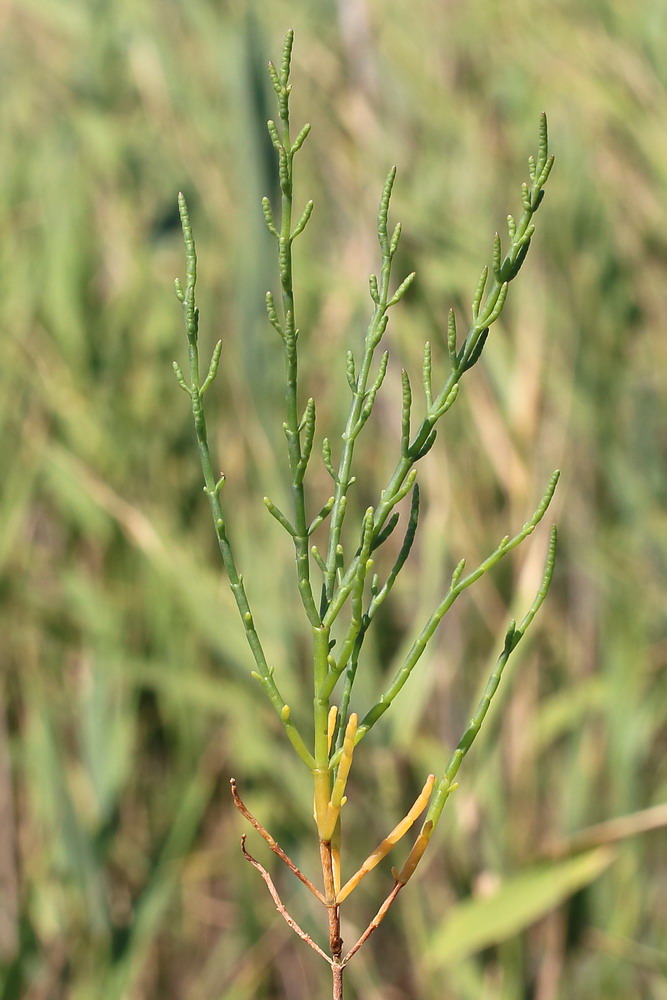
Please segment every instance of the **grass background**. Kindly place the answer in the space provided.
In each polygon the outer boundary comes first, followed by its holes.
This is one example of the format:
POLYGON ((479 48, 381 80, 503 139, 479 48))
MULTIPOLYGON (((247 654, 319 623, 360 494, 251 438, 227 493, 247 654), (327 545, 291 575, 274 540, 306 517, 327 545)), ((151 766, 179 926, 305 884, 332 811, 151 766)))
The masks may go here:
MULTIPOLYGON (((665 661, 667 314, 667 7, 653 0, 412 1, 228 2, 208 0, 6 0, 0 6, 0 308, 2 312, 0 546, 2 669, 0 676, 0 997, 4 1000, 237 1000, 325 995, 326 970, 278 918, 256 872, 242 864, 227 779, 235 774, 250 806, 307 870, 316 870, 308 787, 249 671, 249 656, 218 562, 200 482, 187 406, 170 370, 185 341, 171 279, 184 270, 174 195, 186 191, 198 240, 203 345, 224 339, 222 372, 210 397, 213 445, 228 479, 224 501, 262 635, 295 714, 308 711, 302 615, 292 597, 290 548, 260 501, 266 492, 279 503, 287 487, 280 420, 282 358, 262 305, 276 274, 258 200, 276 189, 275 164, 263 125, 274 109, 264 63, 278 56, 285 27, 296 28, 294 114, 314 127, 298 163, 297 204, 313 196, 317 209, 296 254, 304 385, 317 399, 321 424, 335 441, 347 401, 343 349, 361 335, 369 307, 364 275, 375 266, 374 213, 387 166, 398 164, 393 215, 405 224, 400 267, 419 276, 387 333, 393 363, 365 442, 358 508, 373 500, 396 456, 401 364, 418 373, 423 340, 432 339, 437 370, 444 372, 446 313, 454 304, 462 321, 494 230, 516 211, 540 110, 548 110, 556 161, 531 253, 479 366, 469 375, 421 475, 426 514, 414 559, 394 597, 358 693, 367 702, 436 601, 461 554, 472 563, 531 512, 553 467, 564 470, 555 505, 561 540, 557 576, 539 625, 521 645, 423 868, 383 927, 350 967, 349 996, 375 1000, 667 999, 667 870, 663 811, 642 812, 667 800, 667 675, 665 661), (583 846, 568 838, 593 824, 625 815, 623 834, 645 822, 657 829, 607 843, 610 830, 594 831, 583 846)), ((527 606, 541 570, 548 531, 542 529, 507 565, 460 600, 396 706, 370 738, 351 790, 348 866, 353 867, 403 814, 430 769, 441 770, 481 685, 509 616, 527 606)), ((387 863, 370 876, 348 908, 343 931, 351 943, 391 884, 387 863)), ((316 935, 321 921, 301 889, 275 873, 294 915, 316 935)), ((312 479, 312 509, 329 495, 325 473, 312 479)))

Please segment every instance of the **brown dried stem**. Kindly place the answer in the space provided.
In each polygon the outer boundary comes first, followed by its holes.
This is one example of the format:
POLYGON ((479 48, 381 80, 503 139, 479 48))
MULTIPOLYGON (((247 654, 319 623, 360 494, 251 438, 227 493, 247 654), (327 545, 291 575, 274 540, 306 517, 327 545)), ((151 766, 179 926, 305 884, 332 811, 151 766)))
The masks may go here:
POLYGON ((350 960, 363 945, 373 932, 381 923, 390 907, 405 884, 402 882, 395 882, 394 886, 371 922, 359 939, 342 960, 341 965, 344 968, 350 960))
POLYGON ((341 959, 343 942, 340 933, 340 912, 336 900, 335 877, 331 843, 320 840, 320 851, 329 924, 329 941, 333 979, 333 984, 332 1000, 343 1000, 343 972, 344 964, 341 959))
POLYGON ((241 837, 241 847, 244 857, 259 871, 267 886, 277 909, 286 922, 295 933, 315 950, 328 964, 333 965, 332 959, 328 956, 298 924, 291 916, 286 909, 273 883, 269 874, 259 862, 249 854, 245 846, 246 834, 241 837))
POLYGON ((299 869, 268 832, 251 813, 243 802, 238 792, 236 780, 232 778, 230 782, 231 790, 236 807, 263 838, 274 853, 276 853, 293 873, 316 897, 323 905, 327 905, 324 896, 315 886, 299 869))

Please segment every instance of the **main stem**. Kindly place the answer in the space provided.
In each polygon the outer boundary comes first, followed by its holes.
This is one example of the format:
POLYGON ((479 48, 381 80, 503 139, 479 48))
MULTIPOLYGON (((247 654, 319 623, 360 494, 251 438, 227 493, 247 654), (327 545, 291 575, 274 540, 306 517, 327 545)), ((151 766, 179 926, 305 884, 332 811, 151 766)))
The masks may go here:
POLYGON ((329 927, 329 943, 332 960, 332 1000, 343 1000, 343 980, 342 949, 343 943, 340 932, 340 915, 339 908, 335 903, 336 896, 331 842, 320 841, 320 852, 324 883, 325 897, 327 904, 329 927))

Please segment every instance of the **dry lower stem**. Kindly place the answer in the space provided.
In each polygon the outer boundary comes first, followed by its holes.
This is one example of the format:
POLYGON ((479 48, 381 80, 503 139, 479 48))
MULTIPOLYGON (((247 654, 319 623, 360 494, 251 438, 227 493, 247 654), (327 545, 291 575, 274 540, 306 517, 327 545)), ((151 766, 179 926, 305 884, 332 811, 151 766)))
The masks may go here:
POLYGON ((332 846, 330 842, 320 840, 320 851, 324 885, 324 896, 302 873, 247 808, 238 794, 235 780, 231 778, 231 789, 236 807, 259 833, 271 848, 327 908, 329 928, 330 958, 296 922, 287 911, 266 869, 247 852, 245 845, 245 834, 241 840, 241 847, 245 858, 259 871, 267 886, 278 911, 293 931, 331 965, 332 971, 332 1000, 343 1000, 343 976, 345 967, 380 924, 406 881, 397 880, 375 916, 362 935, 346 955, 342 956, 343 942, 340 931, 340 910, 336 900, 336 884, 332 846))
POLYGON ((343 969, 351 959, 381 923, 390 907, 405 884, 402 882, 396 882, 393 888, 369 925, 355 944, 345 956, 341 963, 343 969))
MULTIPOLYGON (((328 956, 298 924, 291 916, 286 909, 268 873, 260 863, 247 852, 245 845, 246 837, 244 834, 241 839, 241 847, 244 857, 259 871, 267 886, 278 911, 293 931, 331 965, 333 965, 332 959, 328 956)), ((335 1000, 338 1000, 335 994, 335 1000)))
POLYGON ((343 1000, 343 964, 341 959, 343 942, 340 933, 340 913, 339 908, 335 901, 336 893, 331 842, 320 841, 320 851, 329 924, 329 945, 331 953, 332 977, 332 1000, 343 1000))
POLYGON ((276 853, 287 866, 316 897, 322 904, 327 905, 324 897, 309 879, 303 874, 275 840, 253 815, 243 802, 238 792, 236 781, 233 777, 230 781, 231 790, 236 807, 263 838, 274 853, 276 853))

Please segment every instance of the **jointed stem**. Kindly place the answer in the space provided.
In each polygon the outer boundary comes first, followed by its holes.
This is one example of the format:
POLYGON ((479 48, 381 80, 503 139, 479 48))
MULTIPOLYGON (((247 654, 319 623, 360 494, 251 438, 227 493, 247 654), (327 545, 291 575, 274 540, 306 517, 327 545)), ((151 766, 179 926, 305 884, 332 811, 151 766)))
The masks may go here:
POLYGON ((298 330, 296 325, 292 269, 292 243, 296 235, 303 230, 312 210, 312 202, 307 208, 295 231, 292 230, 293 192, 293 158, 306 136, 309 125, 302 131, 293 145, 290 137, 289 98, 291 88, 289 84, 293 32, 289 32, 286 38, 280 72, 271 66, 271 76, 278 96, 281 125, 280 134, 273 122, 269 122, 269 130, 279 156, 279 172, 281 192, 281 224, 279 234, 271 222, 269 228, 278 237, 280 278, 282 295, 283 323, 279 326, 285 349, 286 395, 286 419, 284 430, 287 438, 289 463, 292 479, 291 487, 294 515, 294 540, 299 591, 304 608, 311 625, 319 625, 320 617, 313 597, 310 575, 308 532, 303 479, 311 448, 315 417, 314 405, 311 399, 304 420, 307 440, 306 448, 302 448, 301 433, 304 428, 299 420, 298 401, 298 354, 297 350, 298 330))
MULTIPOLYGON (((492 269, 493 279, 482 303, 489 270, 484 268, 473 301, 473 322, 460 350, 456 351, 456 328, 453 311, 450 315, 450 349, 451 371, 439 393, 433 398, 431 387, 430 349, 425 354, 425 386, 427 411, 412 441, 401 449, 401 455, 387 486, 381 493, 374 515, 374 538, 379 535, 402 493, 413 467, 432 445, 436 431, 436 424, 456 399, 460 379, 479 359, 490 328, 502 312, 507 296, 508 285, 516 276, 525 258, 534 230, 532 219, 542 200, 545 185, 555 160, 548 153, 546 118, 543 114, 540 119, 538 160, 530 162, 531 185, 524 184, 522 190, 523 212, 518 224, 508 216, 510 242, 507 254, 502 259, 499 235, 495 237, 492 269)), ((358 558, 354 558, 342 578, 339 589, 344 590, 356 574, 358 558)), ((351 451, 346 440, 341 466, 349 474, 351 451)), ((327 604, 333 602, 333 574, 329 563, 330 572, 327 581, 327 604)), ((371 330, 385 301, 381 293, 371 325, 371 330)), ((387 263, 383 246, 383 281, 387 264, 391 265, 391 257, 387 263)), ((382 246, 381 215, 378 226, 382 246)), ((391 192, 389 178, 384 190, 391 192)), ((335 522, 332 516, 332 532, 335 522)))
POLYGON ((242 578, 238 571, 231 544, 228 537, 219 495, 225 476, 215 479, 208 441, 206 421, 202 400, 204 389, 214 377, 220 352, 217 346, 208 376, 203 387, 200 382, 198 332, 199 311, 195 303, 195 290, 197 274, 197 256, 187 206, 183 195, 179 193, 179 208, 186 250, 187 276, 185 290, 178 281, 175 288, 183 307, 188 346, 190 385, 186 384, 178 365, 174 365, 178 382, 190 394, 197 442, 205 485, 204 489, 208 497, 219 547, 232 592, 242 619, 247 640, 258 670, 256 675, 281 719, 291 743, 303 761, 312 768, 314 761, 290 715, 290 711, 281 695, 273 678, 273 668, 269 666, 257 632, 242 578))
MULTIPOLYGON (((493 552, 474 570, 462 578, 464 560, 459 564, 452 578, 452 582, 447 593, 430 617, 410 649, 404 661, 387 689, 376 703, 368 712, 358 727, 356 738, 357 744, 388 709, 404 685, 442 619, 463 591, 469 587, 509 552, 531 534, 544 515, 553 496, 560 473, 556 471, 552 476, 544 496, 530 519, 514 537, 503 539, 493 552)), ((340 757, 340 751, 336 751, 331 760, 331 765, 335 767, 340 757)), ((546 563, 553 572, 553 561, 546 563)))
MULTIPOLYGON (((335 483, 334 505, 332 510, 326 563, 327 567, 323 588, 323 612, 328 609, 333 599, 336 569, 336 555, 340 541, 345 510, 345 501, 351 480, 351 469, 356 439, 370 410, 367 390, 371 367, 375 351, 387 326, 387 315, 392 259, 396 250, 398 240, 389 240, 387 225, 388 210, 396 171, 395 166, 389 173, 383 190, 378 213, 378 230, 382 259, 380 283, 375 282, 375 305, 364 343, 364 352, 360 370, 355 382, 351 407, 343 436, 343 448, 335 483), (369 412, 364 414, 365 407, 369 412)), ((331 615, 325 615, 325 620, 331 621, 331 615)), ((370 398, 371 407, 375 397, 370 398)))
POLYGON ((557 530, 555 526, 551 530, 550 542, 542 581, 530 608, 518 626, 512 621, 506 633, 503 649, 490 676, 482 698, 466 728, 451 758, 444 775, 437 788, 426 817, 426 823, 431 822, 433 828, 439 819, 446 801, 454 787, 454 780, 464 757, 468 752, 480 729, 502 677, 503 672, 512 653, 525 634, 546 597, 550 586, 554 570, 557 541, 557 530))
POLYGON ((313 772, 314 782, 315 816, 318 830, 321 830, 326 821, 331 793, 331 775, 329 761, 329 699, 320 695, 321 688, 328 669, 329 639, 329 629, 323 625, 313 629, 314 643, 314 767, 313 772))
POLYGON ((545 597, 553 570, 556 538, 554 529, 541 587, 521 624, 510 623, 504 644, 479 705, 471 717, 438 785, 431 774, 411 809, 340 889, 341 812, 356 745, 396 699, 442 619, 460 595, 531 533, 547 511, 559 476, 556 472, 534 514, 513 538, 506 537, 477 568, 463 577, 464 560, 455 568, 449 589, 427 621, 388 687, 360 722, 351 708, 351 697, 365 637, 410 553, 419 519, 419 489, 416 484, 417 464, 434 444, 438 422, 455 401, 461 377, 479 360, 490 328, 503 310, 509 284, 521 268, 534 231, 532 220, 554 160, 548 154, 546 119, 540 118, 538 156, 529 160, 530 182, 522 188, 523 213, 518 222, 508 216, 509 249, 503 258, 499 234, 494 237, 491 266, 483 269, 473 297, 471 326, 459 349, 454 312, 450 312, 447 337, 450 372, 439 392, 433 390, 431 346, 425 345, 422 372, 426 413, 413 434, 411 419, 413 392, 408 372, 403 371, 400 455, 392 474, 376 505, 365 510, 355 554, 345 566, 342 538, 357 438, 370 416, 387 371, 388 354, 385 350, 373 375, 376 352, 387 327, 389 309, 399 301, 415 277, 410 273, 391 295, 392 264, 400 238, 400 223, 389 236, 388 213, 396 169, 391 168, 383 189, 376 222, 381 259, 380 276, 370 275, 370 293, 374 304, 358 366, 353 351, 347 354, 347 376, 352 398, 336 470, 327 438, 321 446, 325 467, 334 481, 334 494, 309 524, 303 483, 315 440, 315 402, 309 398, 302 417, 299 408, 297 330, 293 278, 292 243, 309 221, 313 206, 309 201, 295 225, 293 219, 293 160, 311 128, 306 124, 293 141, 290 132, 290 73, 293 38, 291 30, 286 36, 280 67, 269 64, 269 74, 278 98, 279 121, 267 124, 278 158, 282 211, 277 225, 268 197, 261 202, 267 227, 277 242, 282 307, 277 309, 270 291, 266 299, 268 319, 283 340, 286 387, 285 431, 291 482, 291 516, 287 516, 267 497, 266 508, 294 540, 298 589, 311 630, 313 645, 313 753, 308 750, 277 687, 261 643, 230 542, 220 500, 224 477, 215 478, 202 399, 216 376, 222 345, 216 344, 207 376, 201 382, 195 290, 198 263, 184 196, 178 198, 186 251, 187 275, 185 290, 178 281, 175 288, 183 307, 188 346, 189 384, 175 363, 177 381, 190 397, 202 470, 220 551, 261 683, 280 718, 293 747, 311 771, 324 891, 317 889, 245 806, 232 779, 234 804, 272 849, 327 910, 330 956, 288 914, 266 869, 246 851, 244 835, 241 842, 244 857, 261 873, 278 910, 292 929, 332 966, 332 1000, 342 1000, 344 968, 378 926, 420 862, 449 795, 456 788, 455 777, 484 720, 507 663, 545 597), (401 870, 393 869, 394 885, 368 927, 343 958, 339 905, 400 840, 428 805, 425 821, 401 870), (366 597, 375 552, 395 529, 399 516, 395 508, 412 490, 412 502, 403 544, 383 585, 374 574, 366 597), (309 547, 309 536, 330 516, 326 556, 309 547), (323 574, 319 609, 314 598, 310 572, 311 553, 323 574), (331 634, 335 622, 349 603, 349 618, 336 641, 331 634), (345 678, 339 706, 331 705, 331 698, 343 674, 345 678))
POLYGON ((412 807, 404 818, 366 859, 361 867, 337 893, 337 901, 339 905, 355 889, 364 876, 372 870, 393 848, 408 831, 428 803, 436 776, 430 774, 420 794, 412 807))

